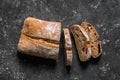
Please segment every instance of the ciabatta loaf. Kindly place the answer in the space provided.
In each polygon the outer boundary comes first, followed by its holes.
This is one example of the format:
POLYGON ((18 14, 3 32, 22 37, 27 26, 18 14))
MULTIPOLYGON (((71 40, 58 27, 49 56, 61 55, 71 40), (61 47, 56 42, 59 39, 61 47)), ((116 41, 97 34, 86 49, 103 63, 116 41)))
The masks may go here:
POLYGON ((22 28, 20 39, 18 45, 18 51, 25 54, 41 57, 53 59, 57 60, 56 59, 58 58, 59 46, 60 41, 61 29, 61 23, 59 22, 54 22, 46 21, 30 17, 28 18, 24 21, 23 30, 22 28))

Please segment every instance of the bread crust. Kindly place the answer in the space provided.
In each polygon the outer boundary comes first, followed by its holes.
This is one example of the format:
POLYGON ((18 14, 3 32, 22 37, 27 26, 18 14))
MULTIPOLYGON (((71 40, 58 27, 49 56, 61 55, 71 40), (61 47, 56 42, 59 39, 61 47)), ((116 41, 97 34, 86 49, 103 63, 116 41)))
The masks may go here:
POLYGON ((28 18, 24 21, 24 23, 23 28, 21 32, 21 36, 18 44, 18 48, 17 48, 19 52, 30 55, 35 56, 47 58, 54 59, 56 60, 58 58, 59 46, 60 41, 61 29, 61 23, 59 22, 53 22, 41 20, 30 17, 28 18))
POLYGON ((64 28, 63 30, 64 32, 65 44, 64 42, 65 46, 65 52, 66 58, 65 61, 66 59, 66 64, 67 66, 71 66, 72 64, 72 47, 70 35, 69 30, 68 28, 64 28))

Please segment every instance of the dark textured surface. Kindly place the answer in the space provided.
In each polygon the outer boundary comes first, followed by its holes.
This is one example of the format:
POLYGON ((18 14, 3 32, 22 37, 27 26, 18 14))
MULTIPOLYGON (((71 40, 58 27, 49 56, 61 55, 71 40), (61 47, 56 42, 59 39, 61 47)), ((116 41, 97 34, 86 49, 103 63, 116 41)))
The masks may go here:
MULTIPOLYGON (((119 70, 120 64, 120 15, 120 0, 1 0, 0 3, 0 80, 120 80, 120 68, 119 70), (63 44, 61 44, 61 47, 58 61, 57 62, 50 60, 43 59, 20 54, 17 51, 17 45, 19 40, 20 34, 22 28, 23 22, 25 18, 29 17, 29 16, 41 19, 53 21, 58 21, 62 22, 63 27, 69 27, 73 24, 77 23, 79 24, 83 21, 87 21, 94 25, 100 35, 100 38, 102 42, 103 46, 103 51, 102 56, 98 59, 96 60, 92 59, 88 62, 84 63, 81 63, 78 58, 77 51, 76 53, 75 45, 73 45, 74 54, 73 59, 73 65, 72 63, 70 74, 67 70, 65 66, 63 55, 64 51, 63 44)), ((61 41, 63 42, 63 37, 62 35, 61 41)), ((72 41, 74 41, 72 35, 72 41)))

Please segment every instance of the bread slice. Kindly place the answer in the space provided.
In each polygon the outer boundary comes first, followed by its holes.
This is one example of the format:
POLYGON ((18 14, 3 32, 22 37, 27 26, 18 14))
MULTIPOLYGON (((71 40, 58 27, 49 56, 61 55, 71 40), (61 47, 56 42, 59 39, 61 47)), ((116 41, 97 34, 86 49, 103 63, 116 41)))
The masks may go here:
POLYGON ((101 42, 99 40, 99 36, 94 26, 91 24, 87 22, 82 22, 81 26, 82 26, 87 33, 90 38, 90 42, 92 51, 92 57, 95 58, 99 57, 100 56, 102 51, 101 42))
POLYGON ((74 25, 71 27, 71 31, 74 37, 75 42, 78 53, 78 55, 80 59, 80 61, 88 61, 91 57, 91 51, 90 40, 89 36, 88 36, 86 31, 79 25, 74 25))
POLYGON ((80 25, 73 25, 71 28, 72 33, 74 37, 76 45, 78 52, 79 57, 81 61, 88 61, 91 57, 92 56, 94 58, 96 58, 100 56, 102 51, 101 42, 99 40, 99 36, 95 28, 94 27, 94 26, 87 22, 82 22, 82 24, 80 25))
POLYGON ((70 35, 69 30, 68 28, 64 28, 63 30, 64 32, 65 44, 66 59, 64 60, 66 60, 66 64, 67 66, 71 66, 72 64, 72 47, 70 35))
POLYGON ((32 18, 33 17, 28 17, 24 22, 23 28, 21 32, 21 36, 18 44, 18 48, 17 48, 19 52, 30 55, 41 57, 53 59, 57 60, 56 59, 58 58, 59 46, 60 41, 61 29, 61 23, 59 22, 54 22, 46 21, 38 19, 32 18))

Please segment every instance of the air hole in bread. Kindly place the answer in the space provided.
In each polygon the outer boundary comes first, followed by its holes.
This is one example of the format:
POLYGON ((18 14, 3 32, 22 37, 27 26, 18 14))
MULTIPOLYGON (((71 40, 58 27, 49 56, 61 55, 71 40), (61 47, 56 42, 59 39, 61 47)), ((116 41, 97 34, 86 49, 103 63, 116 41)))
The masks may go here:
POLYGON ((96 35, 96 33, 93 34, 96 35))
POLYGON ((95 46, 93 46, 94 51, 95 50, 95 46))
POLYGON ((99 43, 98 45, 98 53, 102 52, 101 51, 101 49, 100 51, 101 47, 99 43))
POLYGON ((83 38, 82 41, 85 41, 83 38))
POLYGON ((77 37, 80 37, 78 36, 80 35, 76 34, 77 37))
POLYGON ((93 42, 90 43, 93 44, 93 42))
POLYGON ((85 49, 85 47, 83 47, 82 50, 83 52, 85 49))
POLYGON ((80 31, 78 29, 75 30, 80 31))

